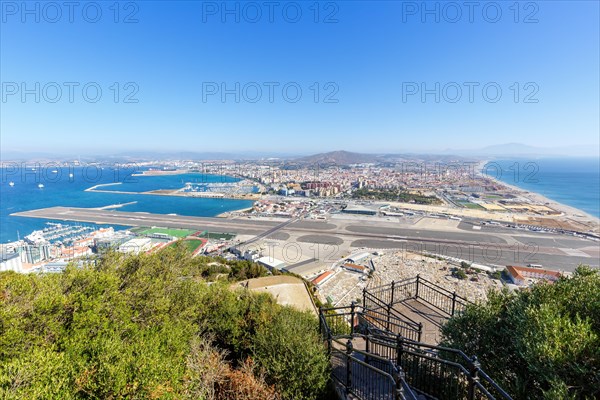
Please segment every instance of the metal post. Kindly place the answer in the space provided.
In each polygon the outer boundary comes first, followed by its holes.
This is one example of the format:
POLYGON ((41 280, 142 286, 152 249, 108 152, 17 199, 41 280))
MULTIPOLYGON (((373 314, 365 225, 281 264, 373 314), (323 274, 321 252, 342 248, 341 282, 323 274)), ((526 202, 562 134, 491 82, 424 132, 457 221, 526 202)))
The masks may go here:
POLYGON ((392 281, 391 284, 391 289, 390 304, 394 305, 394 293, 395 285, 395 281, 392 281))
POLYGON ((390 329, 390 320, 391 310, 391 306, 389 303, 387 306, 387 314, 386 318, 387 320, 386 329, 389 333, 390 329))
POLYGON ((480 364, 478 361, 476 356, 473 356, 469 365, 470 374, 469 378, 468 397, 469 400, 475 400, 475 383, 479 381, 479 377, 478 376, 480 368, 480 364))
POLYGON ((402 336, 399 334, 397 334, 396 339, 396 363, 399 369, 400 369, 402 364, 401 365, 403 350, 403 345, 404 341, 402 336))
POLYGON ((455 311, 456 297, 456 291, 453 292, 452 303, 452 309, 451 316, 454 316, 455 311))
POLYGON ((355 309, 356 305, 355 301, 352 301, 351 304, 351 331, 350 333, 352 337, 354 334, 355 316, 355 309))
POLYGON ((395 399, 397 400, 401 400, 406 399, 404 388, 403 384, 402 383, 405 379, 405 373, 401 370, 398 371, 398 372, 394 374, 394 378, 396 387, 395 394, 395 399))
POLYGON ((415 299, 418 299, 419 295, 419 286, 420 274, 418 274, 416 278, 416 284, 415 299))
POLYGON ((352 340, 348 339, 346 346, 347 348, 346 352, 347 356, 346 361, 346 393, 349 393, 351 386, 352 382, 351 381, 352 377, 351 376, 351 356, 353 351, 353 347, 352 340))
POLYGON ((323 315, 323 307, 319 307, 319 329, 322 337, 324 338, 325 334, 324 330, 323 321, 324 316, 323 315))
POLYGON ((418 342, 422 342, 422 338, 423 324, 422 322, 419 322, 418 327, 418 342))
POLYGON ((366 309, 366 288, 363 288, 363 310, 366 309))
POLYGON ((365 362, 368 364, 370 360, 369 353, 370 355, 370 328, 367 324, 365 334, 366 332, 365 338, 366 344, 365 351, 367 354, 365 357, 365 362))

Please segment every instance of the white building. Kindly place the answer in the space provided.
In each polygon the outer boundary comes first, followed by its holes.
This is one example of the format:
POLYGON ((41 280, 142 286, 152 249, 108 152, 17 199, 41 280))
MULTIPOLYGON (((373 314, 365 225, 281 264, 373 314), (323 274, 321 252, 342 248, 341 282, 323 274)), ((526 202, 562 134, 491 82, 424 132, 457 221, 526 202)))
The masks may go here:
POLYGON ((152 246, 152 241, 148 238, 136 238, 128 241, 124 243, 119 246, 119 251, 124 253, 131 254, 138 254, 150 250, 152 246))
POLYGON ((357 264, 364 260, 372 255, 372 254, 367 252, 363 252, 363 253, 356 254, 351 256, 346 259, 349 263, 357 264))
POLYGON ((286 265, 286 263, 285 262, 272 257, 266 256, 256 259, 257 263, 258 263, 264 266, 270 270, 276 269, 281 271, 285 269, 286 265))
POLYGON ((22 272, 22 262, 21 258, 18 253, 0 253, 0 271, 9 271, 22 272))

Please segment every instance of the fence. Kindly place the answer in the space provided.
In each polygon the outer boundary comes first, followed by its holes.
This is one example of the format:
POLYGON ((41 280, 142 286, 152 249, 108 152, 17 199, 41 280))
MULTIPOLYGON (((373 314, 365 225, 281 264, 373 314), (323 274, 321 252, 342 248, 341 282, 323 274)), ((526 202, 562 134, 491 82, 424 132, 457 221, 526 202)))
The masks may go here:
POLYGON ((422 301, 437 310, 451 317, 460 312, 464 311, 469 301, 463 297, 417 275, 416 277, 384 285, 368 290, 363 290, 363 307, 368 308, 374 308, 391 307, 396 304, 403 302, 410 299, 417 299, 422 301))
POLYGON ((402 374, 392 362, 384 358, 355 349, 350 338, 345 343, 336 339, 332 339, 331 351, 332 375, 336 382, 342 386, 346 395, 350 394, 364 400, 417 400, 417 397, 405 380, 402 374))
POLYGON ((470 358, 459 350, 421 343, 422 325, 394 309, 392 305, 411 299, 418 299, 449 316, 463 311, 469 303, 466 299, 418 276, 414 278, 363 291, 363 304, 360 308, 354 303, 347 307, 323 308, 319 310, 320 327, 323 338, 327 343, 333 367, 332 377, 348 393, 361 400, 416 400, 421 395, 430 399, 465 399, 469 400, 492 399, 512 400, 510 396, 483 371, 475 357, 470 358), (364 345, 364 350, 357 349, 355 344, 364 345))
POLYGON ((469 358, 460 350, 431 345, 410 340, 399 335, 395 337, 377 332, 369 332, 365 337, 368 352, 391 361, 403 372, 406 381, 414 391, 427 396, 442 399, 510 399, 509 395, 492 380, 480 367, 479 363, 475 357, 469 358))

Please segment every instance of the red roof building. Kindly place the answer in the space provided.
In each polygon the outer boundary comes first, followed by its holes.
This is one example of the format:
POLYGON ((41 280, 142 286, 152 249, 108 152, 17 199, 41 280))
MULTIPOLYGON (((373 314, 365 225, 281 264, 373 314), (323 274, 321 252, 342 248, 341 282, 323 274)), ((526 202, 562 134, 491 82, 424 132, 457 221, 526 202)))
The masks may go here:
POLYGON ((523 285, 527 284, 527 279, 544 280, 549 282, 553 282, 559 279, 561 275, 561 273, 557 271, 553 271, 537 268, 527 267, 511 266, 507 266, 507 271, 512 282, 517 285, 523 285))

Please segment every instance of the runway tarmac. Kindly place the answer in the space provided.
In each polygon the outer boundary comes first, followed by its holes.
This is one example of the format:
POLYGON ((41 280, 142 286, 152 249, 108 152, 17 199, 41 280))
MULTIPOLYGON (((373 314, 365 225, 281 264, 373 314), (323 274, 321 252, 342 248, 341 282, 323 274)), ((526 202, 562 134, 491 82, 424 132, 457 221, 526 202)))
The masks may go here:
POLYGON ((529 263, 541 264, 548 268, 563 270, 572 270, 580 263, 596 266, 600 265, 599 243, 591 240, 556 234, 516 231, 510 232, 507 228, 486 226, 486 230, 468 232, 464 223, 454 227, 421 224, 418 228, 412 226, 420 220, 395 220, 369 218, 359 219, 303 220, 283 225, 284 220, 233 219, 154 214, 149 213, 65 207, 53 207, 12 214, 18 216, 114 225, 202 229, 246 235, 258 235, 273 230, 266 238, 318 242, 348 243, 353 247, 359 247, 424 251, 451 256, 485 264, 506 265, 525 265, 529 263))

